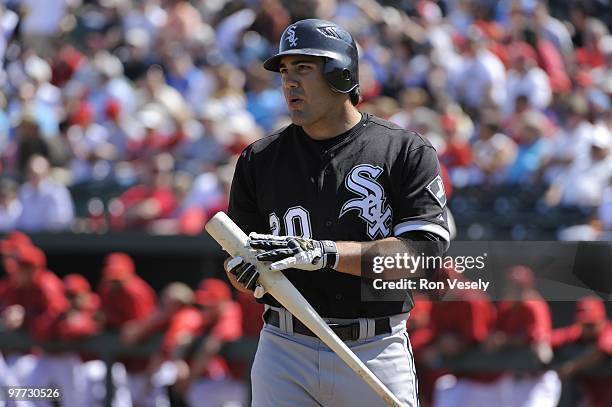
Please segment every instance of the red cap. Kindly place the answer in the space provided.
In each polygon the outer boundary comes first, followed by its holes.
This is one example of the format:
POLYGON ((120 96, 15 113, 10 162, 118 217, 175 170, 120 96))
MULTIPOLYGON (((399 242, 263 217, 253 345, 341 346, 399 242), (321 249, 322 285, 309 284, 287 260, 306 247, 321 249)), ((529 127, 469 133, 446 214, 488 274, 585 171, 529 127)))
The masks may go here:
POLYGON ((36 247, 32 245, 19 245, 21 246, 16 246, 16 250, 14 252, 16 261, 21 264, 24 264, 34 266, 37 268, 42 268, 46 267, 46 257, 43 251, 36 247))
POLYGON ((231 291, 227 283, 222 280, 214 278, 207 278, 202 281, 196 293, 196 301, 199 305, 206 306, 214 305, 231 299, 231 291))
POLYGON ((91 287, 88 281, 82 275, 78 274, 69 274, 64 277, 64 282, 66 289, 66 291, 70 293, 75 294, 87 293, 91 291, 91 287))
POLYGON ((32 245, 31 239, 25 234, 18 231, 14 231, 7 234, 5 239, 0 240, 0 254, 6 255, 10 254, 16 250, 16 247, 22 245, 32 245))
POLYGON ((606 312, 603 301, 596 297, 591 296, 589 297, 585 297, 579 300, 576 305, 576 321, 583 323, 598 323, 606 320, 606 312))
POLYGON ((530 268, 523 266, 516 266, 509 269, 507 273, 507 277, 508 281, 513 283, 521 287, 526 288, 532 288, 534 285, 534 276, 533 272, 530 268))
POLYGON ((115 252, 108 255, 105 260, 105 265, 104 265, 102 278, 106 280, 123 280, 134 275, 135 271, 134 263, 131 257, 125 253, 119 252, 115 252))

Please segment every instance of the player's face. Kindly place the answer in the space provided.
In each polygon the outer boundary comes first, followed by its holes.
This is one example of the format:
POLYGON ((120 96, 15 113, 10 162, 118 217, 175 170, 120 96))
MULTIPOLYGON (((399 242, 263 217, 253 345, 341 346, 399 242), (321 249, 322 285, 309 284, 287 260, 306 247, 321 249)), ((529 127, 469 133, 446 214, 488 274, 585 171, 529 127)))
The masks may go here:
POLYGON ((337 110, 341 107, 344 100, 344 95, 333 91, 329 86, 323 74, 324 60, 320 57, 297 55, 283 57, 280 62, 280 72, 282 80, 283 91, 292 121, 296 125, 307 127, 319 123, 323 123, 327 120, 337 120, 337 110))

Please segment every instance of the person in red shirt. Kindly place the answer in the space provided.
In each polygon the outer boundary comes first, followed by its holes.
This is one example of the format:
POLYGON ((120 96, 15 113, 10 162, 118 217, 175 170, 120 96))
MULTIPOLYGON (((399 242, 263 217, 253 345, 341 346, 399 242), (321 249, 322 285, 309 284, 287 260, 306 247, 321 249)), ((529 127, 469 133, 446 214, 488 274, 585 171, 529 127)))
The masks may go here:
MULTIPOLYGON (((543 365, 551 361, 552 355, 550 344, 551 339, 552 325, 549 307, 535 288, 535 280, 532 270, 524 266, 516 266, 509 269, 507 273, 507 283, 504 299, 498 304, 497 318, 494 330, 487 340, 485 346, 490 352, 506 348, 530 347, 543 365)), ((559 400, 561 392, 561 383, 556 372, 550 370, 531 372, 514 372, 504 376, 502 386, 508 389, 509 402, 515 406, 556 406, 559 400)))
POLYGON ((199 309, 199 318, 192 313, 177 316, 172 320, 163 343, 163 348, 167 356, 173 358, 179 367, 179 378, 176 388, 178 392, 183 394, 188 404, 209 407, 217 406, 233 402, 243 406, 246 402, 247 389, 244 383, 232 378, 228 364, 219 354, 223 344, 238 340, 242 335, 242 312, 239 304, 233 301, 230 288, 224 281, 212 277, 202 281, 196 293, 196 303, 199 309))
POLYGON ((446 143, 444 150, 440 153, 440 162, 446 166, 452 173, 453 168, 460 167, 466 168, 471 165, 473 160, 471 147, 469 143, 464 137, 459 134, 457 119, 449 113, 442 116, 441 122, 444 132, 446 143))
MULTIPOLYGON (((46 268, 46 257, 43 251, 32 245, 23 244, 15 247, 13 255, 18 267, 10 274, 10 288, 5 294, 6 307, 2 316, 8 315, 9 329, 26 329, 39 342, 62 340, 61 331, 63 325, 76 325, 73 321, 68 319, 70 306, 62 280, 46 268)), ((83 400, 84 382, 80 373, 81 359, 75 352, 41 352, 37 348, 36 353, 40 354, 32 371, 25 377, 20 380, 20 385, 31 387, 48 387, 54 384, 62 390, 62 401, 68 405, 81 405, 83 400)))
MULTIPOLYGON (((128 326, 131 321, 145 320, 155 313, 157 306, 157 297, 152 287, 136 274, 134 261, 129 255, 119 252, 108 254, 105 260, 102 272, 102 276, 98 291, 101 302, 102 315, 105 329, 120 332, 128 326)), ((135 378, 134 383, 139 382, 139 378, 146 370, 149 363, 149 357, 126 357, 119 360, 125 367, 128 376, 127 383, 122 383, 120 379, 116 379, 120 387, 128 386, 131 390, 131 377, 135 378)), ((138 399, 139 395, 135 393, 134 398, 138 399)))
POLYGON ((612 399, 612 375, 592 375, 584 371, 596 365, 612 355, 612 324, 607 318, 603 301, 596 297, 584 297, 577 302, 576 307, 575 323, 567 327, 555 329, 552 335, 552 344, 555 349, 574 344, 579 344, 588 347, 588 352, 583 352, 578 356, 562 364, 557 370, 563 380, 575 375, 578 383, 584 394, 581 406, 596 407, 609 406, 612 399))
MULTIPOLYGON (((0 241, 0 254, 2 257, 2 263, 5 273, 10 274, 17 269, 17 264, 14 253, 18 246, 31 246, 33 241, 25 234, 19 231, 14 231, 7 234, 6 238, 0 241)), ((3 298, 0 295, 0 301, 3 298)))
MULTIPOLYGON (((433 341, 423 352, 423 359, 431 369, 440 369, 442 357, 451 357, 467 351, 483 343, 488 336, 495 322, 495 308, 486 294, 482 291, 456 289, 446 291, 443 298, 433 302, 430 323, 433 341)), ((434 397, 434 406, 493 406, 501 398, 499 380, 501 375, 496 373, 473 373, 455 372, 443 375, 435 382, 434 397)), ((462 274, 449 270, 445 270, 445 278, 454 279, 465 280, 462 274)))
POLYGON ((30 332, 35 339, 42 341, 47 340, 54 336, 54 330, 59 319, 67 310, 69 305, 65 295, 62 281, 53 273, 46 269, 46 256, 40 249, 32 245, 23 245, 14 246, 11 256, 15 262, 15 269, 9 275, 9 282, 2 301, 4 305, 1 318, 5 318, 5 326, 9 329, 19 329, 24 328, 30 332))
POLYGON ((91 287, 88 281, 81 274, 68 274, 63 279, 65 287, 66 295, 70 303, 70 308, 65 318, 62 319, 58 327, 58 335, 61 340, 66 341, 75 340, 94 335, 99 331, 98 315, 97 314, 100 308, 100 301, 99 296, 91 291, 91 287))
POLYGON ((167 218, 171 216, 176 207, 176 198, 172 188, 172 172, 174 168, 174 159, 170 154, 164 153, 155 156, 143 166, 143 183, 132 187, 122 194, 118 199, 115 212, 111 213, 113 227, 119 229, 147 229, 152 221, 167 218))
MULTIPOLYGON (((133 344, 147 339, 158 333, 167 332, 173 320, 183 321, 188 327, 193 323, 199 326, 200 322, 200 313, 193 305, 195 298, 193 290, 183 283, 175 282, 165 287, 161 294, 160 307, 146 319, 127 322, 121 333, 121 338, 124 343, 133 344)), ((169 401, 165 387, 173 385, 176 380, 176 369, 173 363, 165 361, 162 353, 152 356, 145 371, 137 375, 133 373, 130 377, 130 386, 133 400, 140 405, 153 405, 157 406, 168 405, 169 401)), ((174 326, 181 332, 182 328, 174 326)))
POLYGON ((155 311, 157 303, 155 292, 145 281, 136 274, 134 262, 129 255, 119 252, 109 254, 106 258, 98 291, 100 298, 106 329, 118 330, 127 322, 133 320, 141 320, 148 317, 155 311))

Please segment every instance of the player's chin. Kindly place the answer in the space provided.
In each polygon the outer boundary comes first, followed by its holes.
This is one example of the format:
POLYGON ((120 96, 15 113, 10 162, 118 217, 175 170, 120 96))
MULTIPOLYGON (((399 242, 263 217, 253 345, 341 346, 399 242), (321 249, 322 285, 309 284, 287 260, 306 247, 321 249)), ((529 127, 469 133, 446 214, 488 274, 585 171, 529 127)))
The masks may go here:
POLYGON ((289 113, 292 121, 295 125, 302 126, 306 125, 309 123, 309 119, 307 113, 306 115, 304 111, 294 110, 290 110, 290 112, 289 113))

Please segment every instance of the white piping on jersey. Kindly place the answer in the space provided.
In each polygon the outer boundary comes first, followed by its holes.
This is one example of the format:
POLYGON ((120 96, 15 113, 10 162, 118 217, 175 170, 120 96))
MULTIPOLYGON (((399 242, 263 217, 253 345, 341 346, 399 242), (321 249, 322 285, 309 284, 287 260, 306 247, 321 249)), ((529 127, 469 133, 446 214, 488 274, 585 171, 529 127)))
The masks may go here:
POLYGON ((446 241, 450 241, 450 233, 446 229, 439 225, 430 222, 422 221, 407 221, 399 224, 394 227, 394 236, 398 236, 406 232, 411 231, 425 231, 433 233, 441 237, 446 241))

